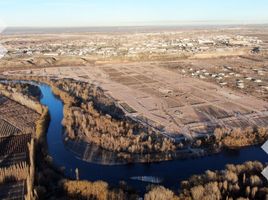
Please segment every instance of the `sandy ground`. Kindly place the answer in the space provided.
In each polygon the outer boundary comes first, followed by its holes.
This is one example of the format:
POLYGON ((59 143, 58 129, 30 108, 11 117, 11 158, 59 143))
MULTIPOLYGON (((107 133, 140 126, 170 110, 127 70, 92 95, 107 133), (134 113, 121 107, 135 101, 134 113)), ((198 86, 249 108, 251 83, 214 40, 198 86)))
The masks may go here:
MULTIPOLYGON (((86 81, 97 85, 105 90, 106 94, 112 96, 121 107, 125 110, 126 114, 139 121, 161 131, 166 136, 177 139, 182 137, 182 135, 191 138, 202 136, 212 130, 217 126, 227 127, 228 128, 239 127, 243 128, 254 125, 263 126, 268 126, 268 103, 252 96, 233 91, 229 89, 220 87, 214 84, 197 79, 181 75, 160 67, 155 63, 148 63, 114 64, 110 64, 94 66, 51 68, 35 70, 31 70, 31 75, 44 76, 51 76, 61 78, 73 78, 77 80, 86 81)), ((20 72, 14 72, 21 74, 29 74, 30 70, 25 70, 20 72)))

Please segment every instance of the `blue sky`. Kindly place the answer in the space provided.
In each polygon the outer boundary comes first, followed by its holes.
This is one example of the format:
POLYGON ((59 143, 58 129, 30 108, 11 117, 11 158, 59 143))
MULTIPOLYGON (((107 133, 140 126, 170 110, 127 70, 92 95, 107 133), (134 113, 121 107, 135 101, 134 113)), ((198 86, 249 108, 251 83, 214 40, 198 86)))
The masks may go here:
POLYGON ((192 23, 252 23, 268 23, 268 0, 0 0, 0 19, 5 22, 7 26, 84 26, 109 26, 132 25, 165 25, 192 23))

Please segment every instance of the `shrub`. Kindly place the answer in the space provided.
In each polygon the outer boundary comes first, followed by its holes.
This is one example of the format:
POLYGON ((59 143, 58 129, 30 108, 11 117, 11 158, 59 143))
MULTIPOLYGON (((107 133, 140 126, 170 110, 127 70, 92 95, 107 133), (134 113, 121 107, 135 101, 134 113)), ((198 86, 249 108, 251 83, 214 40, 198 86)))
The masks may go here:
POLYGON ((176 199, 178 200, 178 197, 174 195, 174 193, 170 190, 167 189, 162 186, 157 186, 155 187, 144 196, 144 200, 176 200, 176 199))

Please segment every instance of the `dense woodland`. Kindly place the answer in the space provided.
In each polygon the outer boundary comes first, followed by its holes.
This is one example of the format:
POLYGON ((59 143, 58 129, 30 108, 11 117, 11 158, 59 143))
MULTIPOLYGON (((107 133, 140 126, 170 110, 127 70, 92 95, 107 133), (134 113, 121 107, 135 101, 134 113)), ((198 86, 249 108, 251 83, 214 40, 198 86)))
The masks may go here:
POLYGON ((228 164, 224 170, 220 171, 212 171, 208 170, 203 174, 199 175, 195 175, 191 177, 187 180, 181 182, 181 186, 179 192, 176 194, 172 191, 161 186, 156 186, 151 188, 149 192, 145 196, 144 200, 219 200, 223 199, 228 200, 259 200, 263 200, 268 198, 268 190, 267 181, 261 173, 264 168, 263 164, 259 162, 252 162, 250 161, 243 164, 239 165, 228 164))
MULTIPOLYGON (((105 149, 117 152, 140 153, 173 152, 178 149, 182 148, 189 143, 176 143, 166 138, 149 128, 125 116, 123 111, 119 108, 111 97, 105 95, 101 89, 91 84, 76 81, 69 79, 53 81, 54 91, 65 101, 64 115, 64 119, 63 123, 66 128, 68 136, 73 139, 79 137, 87 141, 96 144, 105 149)), ((236 148, 256 144, 260 144, 268 139, 268 132, 266 127, 251 128, 241 129, 237 128, 232 130, 221 128, 216 128, 213 134, 202 139, 191 142, 189 140, 191 146, 198 148, 202 147, 212 151, 216 149, 229 148, 236 148)))
POLYGON ((229 199, 227 200, 236 199, 268 199, 268 192, 267 181, 261 173, 264 168, 263 164, 259 162, 250 162, 250 161, 240 165, 236 165, 230 164, 226 165, 226 169, 221 171, 213 171, 207 170, 204 174, 200 175, 193 175, 189 180, 181 182, 181 190, 179 196, 181 199, 185 199, 202 200, 200 199, 212 200, 229 199))
POLYGON ((244 147, 242 146, 247 146, 264 143, 268 138, 268 130, 266 127, 262 127, 256 128, 258 127, 251 128, 249 127, 243 130, 239 128, 234 129, 230 131, 226 129, 220 128, 215 129, 214 134, 214 138, 215 142, 214 143, 220 147, 235 148, 244 147))
POLYGON ((71 80, 58 80, 53 82, 53 91, 62 98, 65 104, 64 109, 64 119, 63 124, 65 127, 69 138, 73 139, 78 137, 82 138, 88 142, 91 142, 107 150, 111 150, 116 152, 139 153, 151 153, 172 151, 175 149, 175 145, 170 140, 155 132, 149 128, 142 125, 125 116, 122 110, 117 106, 111 98, 107 97, 101 89, 93 85, 88 84, 71 80))
MULTIPOLYGON (((263 164, 257 161, 253 162, 250 161, 240 165, 227 164, 225 170, 217 171, 212 171, 208 170, 204 174, 191 176, 188 180, 182 181, 178 191, 173 191, 160 185, 150 185, 147 187, 147 191, 144 196, 144 200, 219 200, 223 199, 230 200, 263 200, 268 198, 268 191, 267 180, 263 177, 261 173, 264 168, 263 164)), ((129 190, 125 190, 121 185, 119 188, 111 188, 106 182, 100 181, 94 182, 74 180, 73 181, 63 179, 58 182, 57 198, 60 199, 74 199, 97 200, 134 200, 138 199, 138 195, 129 190)), ((50 175, 49 178, 53 178, 50 175)))
POLYGON ((10 82, 6 83, 1 83, 1 88, 5 89, 6 90, 10 91, 14 93, 19 93, 28 97, 32 99, 33 100, 40 100, 42 96, 42 94, 40 90, 37 86, 27 83, 21 83, 10 82))

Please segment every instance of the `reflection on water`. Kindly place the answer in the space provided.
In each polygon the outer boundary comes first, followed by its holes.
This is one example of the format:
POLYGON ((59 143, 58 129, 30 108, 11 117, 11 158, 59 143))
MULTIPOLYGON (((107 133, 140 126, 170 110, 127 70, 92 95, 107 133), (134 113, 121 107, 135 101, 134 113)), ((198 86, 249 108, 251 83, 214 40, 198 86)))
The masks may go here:
POLYGON ((223 152, 226 156, 231 157, 239 157, 240 151, 241 150, 235 149, 227 149, 223 152))

